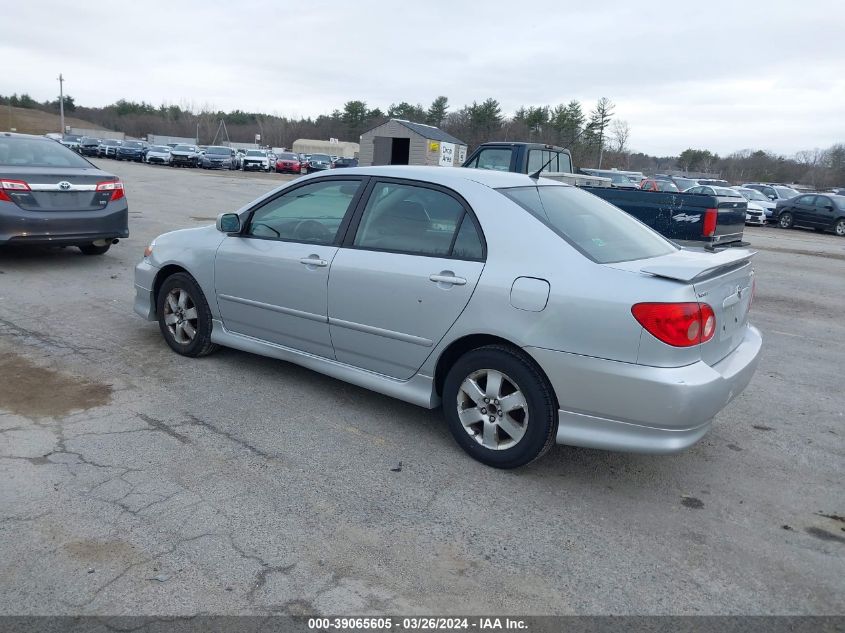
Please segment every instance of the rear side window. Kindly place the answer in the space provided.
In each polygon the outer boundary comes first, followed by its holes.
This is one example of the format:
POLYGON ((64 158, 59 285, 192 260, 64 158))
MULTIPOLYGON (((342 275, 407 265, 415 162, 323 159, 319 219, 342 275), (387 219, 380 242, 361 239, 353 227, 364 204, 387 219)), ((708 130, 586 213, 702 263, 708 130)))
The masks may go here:
POLYGON ((460 202, 452 196, 439 190, 398 183, 382 182, 375 184, 364 212, 354 240, 354 246, 361 248, 440 257, 454 257, 464 259, 482 259, 483 253, 480 238, 471 219, 460 202))
POLYGON ((545 150, 533 149, 529 151, 528 160, 527 172, 532 173, 537 172, 543 166, 543 172, 560 172, 571 173, 572 169, 571 162, 567 154, 550 150, 545 150))
POLYGON ((498 191, 536 217, 590 259, 598 263, 609 263, 650 258, 672 253, 678 249, 659 234, 620 209, 596 196, 573 187, 559 186, 538 186, 502 189, 498 191))

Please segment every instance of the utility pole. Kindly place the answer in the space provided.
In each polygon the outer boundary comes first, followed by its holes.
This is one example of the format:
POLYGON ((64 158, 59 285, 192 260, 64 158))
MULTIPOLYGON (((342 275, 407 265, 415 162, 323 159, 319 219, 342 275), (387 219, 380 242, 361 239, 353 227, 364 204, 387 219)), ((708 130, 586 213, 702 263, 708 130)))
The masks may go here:
POLYGON ((58 79, 60 86, 60 97, 59 101, 60 111, 60 119, 61 127, 60 132, 63 136, 65 133, 64 104, 63 97, 63 77, 60 72, 58 79))

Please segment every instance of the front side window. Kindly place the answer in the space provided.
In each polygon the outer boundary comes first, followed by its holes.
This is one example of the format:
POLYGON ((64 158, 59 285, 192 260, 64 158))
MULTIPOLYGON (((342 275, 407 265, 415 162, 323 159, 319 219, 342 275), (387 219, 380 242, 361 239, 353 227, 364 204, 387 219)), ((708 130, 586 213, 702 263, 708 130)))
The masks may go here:
POLYGON ((534 216, 596 263, 609 263, 650 258, 673 253, 678 249, 659 234, 620 209, 596 196, 574 187, 562 186, 534 186, 503 189, 499 191, 534 216))
POLYGON ((812 205, 816 197, 811 195, 806 195, 800 197, 795 200, 795 203, 799 204, 808 205, 812 205))
POLYGON ((249 236, 326 245, 334 243, 343 219, 356 195, 361 184, 359 180, 326 181, 322 180, 295 189, 268 202, 254 212, 245 232, 249 236))
POLYGON ((456 198, 439 190, 404 184, 380 182, 375 185, 363 214, 354 241, 356 247, 368 249, 392 251, 412 254, 469 259, 481 259, 483 250, 480 239, 471 218, 467 215, 463 206, 456 198))
POLYGON ((475 168, 502 171, 510 171, 512 151, 510 148, 488 148, 481 150, 470 166, 475 168))

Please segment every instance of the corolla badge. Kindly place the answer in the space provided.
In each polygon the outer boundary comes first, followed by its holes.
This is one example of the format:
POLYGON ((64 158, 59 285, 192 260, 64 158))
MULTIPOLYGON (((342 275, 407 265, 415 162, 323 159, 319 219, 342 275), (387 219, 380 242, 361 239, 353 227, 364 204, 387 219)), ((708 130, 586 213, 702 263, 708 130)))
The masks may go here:
POLYGON ((63 181, 58 183, 58 188, 63 191, 67 191, 71 188, 71 184, 67 181, 63 181))

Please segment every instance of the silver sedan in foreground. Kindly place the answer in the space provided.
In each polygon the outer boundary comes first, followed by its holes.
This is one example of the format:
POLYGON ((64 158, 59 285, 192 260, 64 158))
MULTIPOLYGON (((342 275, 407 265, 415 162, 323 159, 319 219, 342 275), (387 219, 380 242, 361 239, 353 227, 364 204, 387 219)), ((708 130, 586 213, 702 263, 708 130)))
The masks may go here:
POLYGON ((751 380, 761 348, 761 333, 747 322, 753 294, 752 252, 738 248, 717 252, 682 250, 619 209, 578 188, 518 174, 482 170, 391 166, 332 170, 290 182, 233 213, 220 214, 216 226, 170 232, 153 240, 135 271, 135 312, 149 320, 157 320, 166 343, 177 353, 198 358, 222 345, 284 360, 430 409, 441 405, 454 439, 473 457, 496 468, 515 468, 540 457, 554 442, 612 450, 661 453, 682 451, 705 435, 713 419, 751 380))

